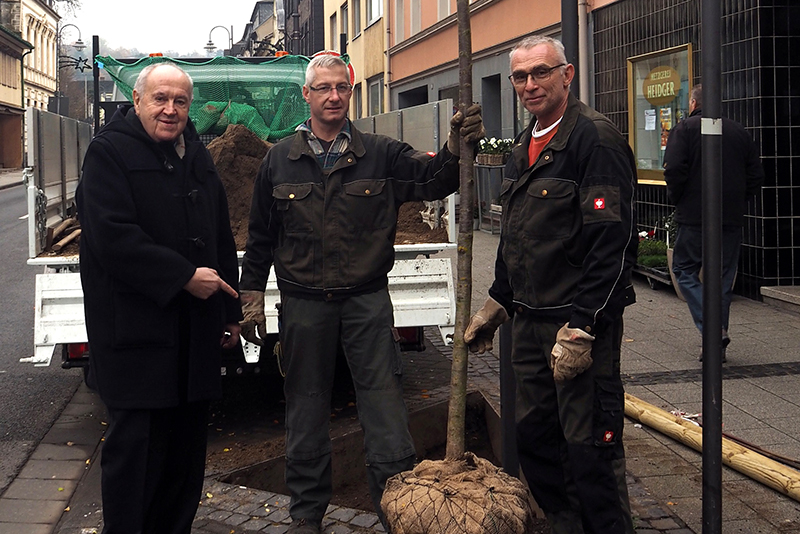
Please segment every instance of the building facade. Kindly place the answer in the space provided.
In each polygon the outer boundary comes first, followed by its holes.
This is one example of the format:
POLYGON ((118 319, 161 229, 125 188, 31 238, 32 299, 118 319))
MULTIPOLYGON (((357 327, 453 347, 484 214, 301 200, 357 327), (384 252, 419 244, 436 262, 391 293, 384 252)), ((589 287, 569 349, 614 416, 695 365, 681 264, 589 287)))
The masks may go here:
POLYGON ((20 31, 24 39, 33 45, 34 49, 32 53, 25 56, 23 63, 24 89, 25 107, 34 107, 42 109, 47 109, 50 98, 55 95, 57 86, 57 73, 58 65, 57 42, 58 25, 60 18, 55 9, 55 2, 51 0, 20 0, 21 6, 21 26, 20 31))
POLYGON ((319 51, 325 49, 324 6, 324 0, 286 0, 289 14, 287 18, 288 33, 292 43, 290 53, 310 56, 319 51))
MULTIPOLYGON (((422 1, 418 0, 389 0, 390 33, 389 64, 389 96, 392 110, 448 98, 458 101, 458 41, 455 0, 422 1)), ((558 36, 560 19, 560 0, 538 0, 535 11, 527 0, 476 0, 470 3, 470 21, 472 36, 473 85, 473 100, 481 103, 488 137, 511 138, 524 127, 527 118, 524 111, 519 109, 513 87, 508 80, 509 62, 508 54, 515 43, 527 34, 540 33, 558 36)))
POLYGON ((324 5, 325 35, 324 48, 342 53, 347 53, 355 74, 350 116, 355 119, 382 113, 390 110, 387 95, 386 74, 388 70, 388 40, 385 21, 385 0, 325 0, 324 5))
POLYGON ((22 38, 18 30, 21 26, 21 7, 19 3, 3 2, 0 6, 0 168, 20 168, 23 163, 23 125, 25 103, 24 99, 22 69, 23 58, 32 51, 33 45, 22 38))
POLYGON ((277 50, 285 50, 284 38, 285 34, 285 13, 283 7, 283 0, 256 1, 250 20, 245 26, 245 30, 241 40, 233 46, 231 55, 238 56, 273 56, 277 50))

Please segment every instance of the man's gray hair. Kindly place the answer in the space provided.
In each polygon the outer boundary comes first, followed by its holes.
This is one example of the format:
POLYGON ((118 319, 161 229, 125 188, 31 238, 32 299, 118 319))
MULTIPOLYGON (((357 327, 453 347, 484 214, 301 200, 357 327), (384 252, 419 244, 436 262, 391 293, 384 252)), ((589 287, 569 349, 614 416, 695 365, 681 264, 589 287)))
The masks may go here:
POLYGON ((697 109, 702 109, 702 84, 695 84, 691 90, 690 97, 691 100, 695 100, 697 109))
POLYGON ((138 94, 142 95, 148 78, 152 71, 161 66, 168 66, 178 70, 186 77, 189 83, 189 93, 190 99, 193 98, 193 80, 188 73, 176 64, 170 61, 163 61, 149 65, 140 71, 133 88, 138 94))
POLYGON ((546 44, 552 47, 555 51, 558 57, 558 62, 566 65, 568 62, 566 58, 564 45, 558 40, 549 36, 539 35, 534 35, 523 38, 519 43, 517 43, 509 54, 509 61, 513 60, 515 52, 520 49, 529 49, 542 44, 546 44))
POLYGON ((305 84, 307 87, 311 85, 316 77, 316 68, 330 69, 339 66, 341 66, 347 69, 347 63, 338 56, 331 54, 320 54, 320 55, 313 57, 307 66, 305 80, 305 84))

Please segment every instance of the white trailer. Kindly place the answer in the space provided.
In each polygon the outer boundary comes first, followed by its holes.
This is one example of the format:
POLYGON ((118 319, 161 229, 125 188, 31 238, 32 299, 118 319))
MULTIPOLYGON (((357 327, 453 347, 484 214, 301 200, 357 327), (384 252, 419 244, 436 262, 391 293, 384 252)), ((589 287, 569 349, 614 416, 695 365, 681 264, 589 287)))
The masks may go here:
MULTIPOLYGON (((27 110, 28 138, 28 167, 25 171, 28 204, 29 250, 28 264, 41 267, 44 272, 36 275, 35 296, 34 355, 20 360, 38 366, 49 366, 54 355, 60 347, 63 367, 86 366, 89 350, 84 318, 78 255, 55 255, 46 251, 49 231, 75 213, 74 198, 82 160, 91 137, 91 128, 87 124, 32 108, 27 110)), ((451 342, 455 319, 455 294, 450 259, 430 257, 443 250, 455 248, 455 217, 444 217, 451 240, 447 243, 395 245, 396 261, 389 275, 389 289, 393 304, 395 325, 407 338, 409 346, 421 347, 422 327, 437 326, 445 343, 451 342)), ((390 117, 373 118, 371 124, 360 124, 368 131, 386 132, 374 127, 375 122, 386 124, 391 128, 399 122, 398 133, 407 127, 420 145, 421 132, 427 129, 430 141, 418 147, 422 150, 438 150, 441 127, 447 128, 451 106, 442 102, 426 105, 426 110, 411 108, 404 121, 402 112, 393 112, 390 117), (428 126, 418 124, 417 117, 423 118, 428 126), (431 108, 437 120, 431 121, 431 108)), ((242 354, 239 362, 227 360, 221 371, 225 374, 262 370, 278 338, 278 309, 279 295, 273 269, 264 295, 269 340, 263 349, 242 339, 242 354)), ((446 213, 455 213, 455 203, 452 195, 446 202, 446 213)))

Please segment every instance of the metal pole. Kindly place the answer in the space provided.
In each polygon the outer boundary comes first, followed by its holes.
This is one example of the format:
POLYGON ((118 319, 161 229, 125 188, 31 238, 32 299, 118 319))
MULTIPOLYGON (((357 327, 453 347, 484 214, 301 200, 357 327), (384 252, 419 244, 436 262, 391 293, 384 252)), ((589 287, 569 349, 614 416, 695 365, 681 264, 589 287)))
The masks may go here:
POLYGON ((94 103, 93 108, 94 135, 99 131, 100 112, 99 69, 96 58, 99 54, 99 36, 94 35, 92 39, 92 62, 93 84, 94 93, 93 98, 94 103))
POLYGON ((56 70, 56 89, 55 93, 56 97, 56 113, 61 116, 61 102, 60 79, 60 65, 61 57, 60 48, 61 32, 63 29, 63 27, 59 28, 57 24, 56 41, 56 60, 55 64, 56 70))
POLYGON ((588 23, 589 19, 588 14, 588 0, 578 0, 578 30, 579 34, 578 43, 578 56, 580 63, 576 68, 576 73, 580 67, 580 72, 576 74, 577 78, 573 83, 578 87, 580 100, 589 106, 591 99, 589 93, 590 89, 589 85, 592 59, 589 53, 589 41, 590 37, 588 23))
POLYGON ((565 51, 567 62, 572 64, 575 69, 575 74, 570 89, 573 94, 579 97, 580 86, 579 79, 579 66, 580 66, 578 54, 578 0, 561 0, 561 16, 562 42, 565 47, 565 51))
POLYGON ((722 518, 722 373, 721 351, 722 333, 721 315, 722 229, 721 182, 722 140, 721 97, 721 2, 717 0, 702 0, 702 47, 701 54, 703 87, 701 133, 703 229, 703 253, 702 262, 704 271, 703 300, 703 507, 703 534, 721 534, 722 518))
POLYGON ((516 395, 516 388, 513 368, 511 360, 512 335, 512 329, 510 321, 500 326, 499 335, 500 373, 501 433, 502 464, 503 468, 509 475, 519 478, 519 462, 516 438, 515 403, 516 395))

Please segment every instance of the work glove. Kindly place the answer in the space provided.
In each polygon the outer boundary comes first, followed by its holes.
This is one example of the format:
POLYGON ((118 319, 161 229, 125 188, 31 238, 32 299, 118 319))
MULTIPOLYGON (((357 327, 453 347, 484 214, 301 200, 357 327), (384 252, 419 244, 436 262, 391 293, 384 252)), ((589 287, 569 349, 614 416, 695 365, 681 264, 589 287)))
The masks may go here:
POLYGON ((493 298, 489 297, 482 308, 474 315, 470 319, 464 335, 464 341, 468 345, 471 352, 483 353, 492 350, 494 334, 498 327, 510 318, 504 307, 493 298))
POLYGON ((460 110, 455 113, 451 119, 451 127, 448 138, 447 147, 450 152, 458 158, 460 154, 459 141, 459 134, 464 137, 467 144, 473 147, 485 136, 485 131, 482 120, 480 104, 473 104, 466 109, 466 119, 460 110))
POLYGON ((263 291, 243 290, 240 293, 240 297, 244 319, 240 322, 241 330, 241 334, 244 339, 259 346, 263 346, 263 341, 266 337, 266 321, 264 307, 265 295, 263 291))
POLYGON ((592 343, 596 338, 579 328, 570 328, 567 323, 557 331, 556 342, 551 352, 551 358, 550 365, 553 371, 555 381, 561 383, 572 379, 589 368, 593 361, 591 355, 592 343))

